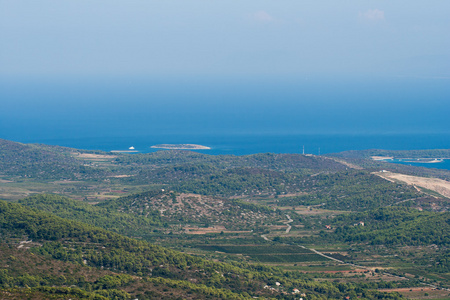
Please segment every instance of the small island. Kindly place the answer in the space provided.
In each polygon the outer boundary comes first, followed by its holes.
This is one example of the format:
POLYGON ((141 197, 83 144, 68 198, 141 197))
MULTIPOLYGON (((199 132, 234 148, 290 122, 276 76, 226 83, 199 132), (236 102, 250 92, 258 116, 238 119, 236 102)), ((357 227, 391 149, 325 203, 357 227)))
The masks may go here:
POLYGON ((206 146, 193 144, 159 144, 157 145, 151 146, 151 148, 163 149, 178 150, 207 150, 212 148, 206 146))

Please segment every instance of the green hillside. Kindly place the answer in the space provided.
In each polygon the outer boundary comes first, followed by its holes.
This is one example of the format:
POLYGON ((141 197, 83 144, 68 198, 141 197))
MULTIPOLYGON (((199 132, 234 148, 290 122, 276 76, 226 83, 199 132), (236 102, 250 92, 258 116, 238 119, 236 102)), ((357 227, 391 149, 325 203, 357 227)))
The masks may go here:
POLYGON ((337 216, 328 223, 336 229, 331 233, 325 234, 321 237, 329 238, 341 241, 352 242, 359 242, 382 245, 402 245, 421 246, 425 245, 450 246, 450 212, 436 213, 400 207, 388 207, 364 212, 337 216), (358 225, 361 221, 365 225, 358 225))
POLYGON ((163 225, 159 216, 159 212, 152 210, 147 213, 145 217, 120 213, 116 210, 103 208, 80 201, 73 200, 68 198, 57 195, 35 195, 17 201, 23 205, 44 212, 48 212, 63 218, 71 220, 78 221, 94 226, 99 227, 130 236, 141 236, 150 231, 154 228, 163 225))
POLYGON ((63 148, 43 146, 31 144, 23 144, 0 139, 0 174, 24 178, 34 178, 60 180, 68 179, 75 180, 90 178, 97 178, 106 175, 105 170, 88 166, 70 156, 70 152, 63 148))
POLYGON ((293 154, 258 154, 242 156, 221 155, 215 156, 186 151, 161 151, 144 154, 111 153, 42 145, 23 144, 0 140, 0 196, 16 203, 0 202, 0 298, 7 294, 13 299, 69 298, 74 299, 233 299, 258 298, 297 299, 342 299, 346 297, 365 299, 397 299, 399 294, 382 294, 383 289, 409 288, 399 292, 417 299, 445 297, 450 277, 448 254, 449 233, 448 199, 437 194, 426 194, 411 186, 386 180, 371 172, 385 169, 407 174, 445 178, 450 172, 377 162, 360 154, 340 154, 328 157, 293 154), (433 296, 426 296, 421 289, 426 289, 433 296))
POLYGON ((321 208, 354 211, 362 211, 393 204, 397 202, 418 197, 419 193, 411 187, 401 184, 389 182, 377 176, 371 174, 365 171, 348 171, 331 174, 320 174, 316 176, 307 178, 302 184, 302 189, 307 194, 296 197, 287 198, 280 200, 280 205, 321 205, 321 208))
MULTIPOLYGON (((248 265, 237 266, 209 261, 156 246, 151 245, 146 242, 134 240, 108 231, 78 222, 70 221, 16 204, 0 201, 0 231, 4 240, 9 239, 9 244, 14 245, 14 239, 24 240, 18 245, 23 245, 30 239, 36 244, 29 249, 36 255, 71 263, 84 267, 85 265, 115 272, 123 272, 155 284, 179 288, 189 287, 198 293, 224 299, 234 299, 243 298, 253 295, 261 296, 268 295, 263 286, 277 281, 283 284, 274 294, 280 293, 284 290, 296 287, 303 289, 310 295, 307 299, 339 299, 348 293, 359 294, 364 299, 371 299, 377 297, 377 293, 363 290, 352 284, 348 284, 336 286, 332 284, 315 282, 300 274, 290 273, 289 275, 278 269, 248 265)), ((100 286, 106 290, 98 293, 107 295, 120 294, 116 288, 126 285, 135 278, 122 275, 104 277, 105 282, 100 286)), ((2 274, 6 279, 2 281, 3 287, 8 288, 18 278, 18 274, 11 274, 7 268, 2 274)), ((38 287, 37 292, 52 293, 54 286, 46 290, 47 282, 36 278, 31 285, 38 287)), ((397 295, 384 295, 385 299, 396 299, 397 295)), ((69 284, 61 279, 59 285, 63 287, 69 284)), ((21 276, 32 276, 24 269, 21 276)), ((119 298, 126 299, 126 294, 122 294, 119 298)), ((49 283, 54 284, 57 279, 52 279, 49 283)), ((25 281, 22 286, 28 286, 25 281)))

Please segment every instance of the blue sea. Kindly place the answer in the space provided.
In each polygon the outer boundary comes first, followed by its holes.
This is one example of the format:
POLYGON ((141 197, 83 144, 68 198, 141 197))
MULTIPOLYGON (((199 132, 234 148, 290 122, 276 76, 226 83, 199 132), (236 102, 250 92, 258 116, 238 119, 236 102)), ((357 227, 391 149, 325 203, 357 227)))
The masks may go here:
POLYGON ((422 167, 450 170, 450 159, 445 159, 435 163, 415 162, 408 160, 392 159, 394 160, 387 160, 387 162, 401 164, 413 166, 422 167))
MULTIPOLYGON (((152 152, 151 145, 166 143, 185 143, 205 145, 212 149, 198 151, 203 153, 241 155, 265 152, 280 153, 303 153, 322 154, 351 150, 376 149, 402 150, 425 149, 450 149, 450 85, 447 79, 364 78, 346 78, 342 79, 301 77, 291 78, 218 78, 214 77, 170 78, 74 78, 0 78, 0 138, 27 143, 40 143, 85 149, 112 150, 126 150, 132 146, 140 152, 152 152)), ((448 161, 434 164, 418 164, 427 167, 450 169, 448 161)))

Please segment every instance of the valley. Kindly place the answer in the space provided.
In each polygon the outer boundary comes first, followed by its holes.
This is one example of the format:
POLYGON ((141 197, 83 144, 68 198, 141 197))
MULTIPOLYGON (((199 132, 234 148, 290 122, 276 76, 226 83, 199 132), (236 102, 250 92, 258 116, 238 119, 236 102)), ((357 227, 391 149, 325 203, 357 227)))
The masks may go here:
POLYGON ((449 172, 372 161, 373 152, 366 154, 320 156, 289 154, 259 154, 243 156, 209 155, 187 151, 173 150, 142 154, 113 153, 65 148, 54 146, 23 144, 0 140, 0 198, 2 202, 1 216, 2 254, 0 272, 1 294, 9 293, 18 299, 28 292, 30 299, 38 299, 44 295, 67 293, 74 299, 105 297, 149 299, 244 299, 248 298, 309 299, 395 299, 403 297, 414 299, 447 299, 450 294, 449 244, 450 220, 448 194, 406 179, 414 177, 448 184, 449 172), (30 255, 46 261, 47 269, 25 267, 30 255), (100 283, 107 280, 115 283, 100 283))

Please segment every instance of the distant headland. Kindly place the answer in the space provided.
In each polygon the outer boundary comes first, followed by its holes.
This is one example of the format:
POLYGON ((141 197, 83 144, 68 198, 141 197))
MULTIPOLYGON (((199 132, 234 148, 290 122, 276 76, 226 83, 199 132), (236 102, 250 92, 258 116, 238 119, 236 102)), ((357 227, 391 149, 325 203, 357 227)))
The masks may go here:
POLYGON ((156 145, 150 147, 152 148, 162 149, 179 150, 204 150, 211 149, 211 148, 206 146, 193 144, 160 144, 156 145))

